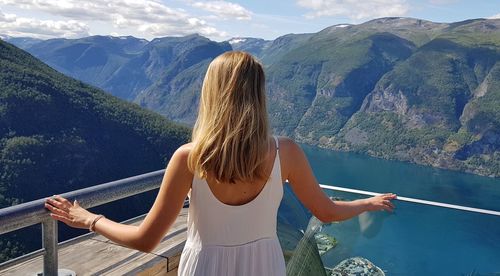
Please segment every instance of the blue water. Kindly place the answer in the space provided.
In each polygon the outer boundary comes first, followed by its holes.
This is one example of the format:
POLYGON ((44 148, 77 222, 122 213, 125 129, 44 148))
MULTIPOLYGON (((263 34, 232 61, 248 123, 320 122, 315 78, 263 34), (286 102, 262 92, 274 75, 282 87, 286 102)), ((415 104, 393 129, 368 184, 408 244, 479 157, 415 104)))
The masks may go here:
MULTIPOLYGON (((348 257, 361 256, 372 261, 389 275, 500 275, 500 217, 397 201, 395 214, 389 214, 385 212, 369 213, 347 221, 326 226, 323 231, 339 239, 338 246, 323 256, 323 261, 326 266, 332 267, 348 257)), ((500 211, 500 179, 496 179, 400 162, 382 160, 361 155, 324 150, 302 146, 320 183, 376 192, 392 192, 403 196, 500 211)), ((350 199, 360 198, 352 194, 336 192, 328 192, 332 195, 350 199)))

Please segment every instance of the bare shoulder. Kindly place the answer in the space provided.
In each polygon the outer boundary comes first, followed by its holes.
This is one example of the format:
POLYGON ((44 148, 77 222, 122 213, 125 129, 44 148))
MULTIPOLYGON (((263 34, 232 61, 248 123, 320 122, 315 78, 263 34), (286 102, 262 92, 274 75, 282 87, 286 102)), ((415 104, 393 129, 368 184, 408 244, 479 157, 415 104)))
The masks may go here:
POLYGON ((284 180, 289 178, 290 172, 294 170, 296 166, 297 161, 304 157, 303 156, 302 150, 298 144, 292 139, 287 137, 278 137, 279 141, 279 150, 282 172, 282 176, 284 180))
POLYGON ((280 157, 284 158, 287 157, 292 157, 296 155, 298 153, 302 151, 300 147, 293 139, 286 137, 278 137, 279 141, 280 153, 280 157))
POLYGON ((174 166, 177 168, 182 169, 182 171, 188 171, 188 166, 187 164, 189 155, 193 146, 192 143, 188 143, 181 146, 175 151, 170 160, 169 163, 170 166, 174 166))
POLYGON ((180 158, 184 159, 185 157, 186 161, 191 151, 193 145, 192 141, 191 143, 187 143, 182 145, 175 151, 174 155, 178 155, 180 158))

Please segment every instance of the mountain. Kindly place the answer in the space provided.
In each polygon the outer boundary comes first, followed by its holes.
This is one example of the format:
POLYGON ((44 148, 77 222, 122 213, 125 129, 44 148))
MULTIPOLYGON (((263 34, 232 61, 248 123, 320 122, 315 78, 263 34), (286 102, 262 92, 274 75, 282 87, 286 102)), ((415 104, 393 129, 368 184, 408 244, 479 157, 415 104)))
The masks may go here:
POLYGON ((231 39, 227 41, 231 46, 233 50, 238 51, 242 51, 247 52, 255 56, 260 57, 261 53, 269 47, 272 43, 272 41, 262 39, 258 38, 244 37, 237 37, 231 39))
POLYGON ((162 168, 175 149, 188 139, 188 129, 171 122, 156 114, 114 97, 100 90, 65 76, 52 69, 30 55, 5 42, 0 41, 0 119, 0 137, 2 176, 0 186, 6 188, 12 197, 22 198, 27 200, 49 195, 55 192, 61 192, 162 168), (29 184, 33 189, 23 191, 22 187, 29 184), (51 191, 47 191, 47 185, 55 185, 51 191), (65 183, 64 188, 57 183, 65 183))
MULTIPOLYGON (((231 50, 229 43, 225 42, 220 43, 214 42, 198 35, 193 35, 189 36, 177 38, 175 37, 156 39, 146 46, 147 52, 148 60, 145 64, 146 70, 155 81, 148 87, 143 90, 134 100, 142 106, 156 111, 170 119, 186 123, 191 124, 196 120, 197 109, 199 98, 199 93, 205 73, 211 60, 223 53, 231 50)), ((130 71, 138 72, 137 67, 130 67, 130 71)), ((130 74, 124 74, 123 78, 130 78, 130 74)))
POLYGON ((114 85, 109 83, 111 77, 131 59, 137 56, 139 51, 148 43, 146 40, 128 37, 93 36, 75 40, 73 39, 52 39, 43 41, 29 47, 24 47, 31 53, 58 71, 85 82, 102 88, 116 96, 126 99, 130 99, 130 94, 134 87, 146 81, 133 76, 136 80, 134 84, 127 82, 127 89, 123 90, 118 90, 114 93, 114 85))
POLYGON ((484 20, 480 19, 450 24, 444 28, 429 41, 416 49, 411 56, 396 65, 379 80, 369 94, 365 97, 359 110, 353 115, 339 133, 325 141, 325 146, 368 153, 379 157, 395 159, 500 177, 500 20, 484 20))
POLYGON ((290 34, 279 37, 272 41, 271 45, 264 50, 258 57, 263 61, 265 66, 267 67, 272 64, 277 60, 279 60, 282 58, 292 50, 306 42, 313 34, 290 34))
POLYGON ((158 111, 168 118, 187 123, 193 123, 196 110, 197 100, 195 92, 199 89, 209 62, 215 57, 226 51, 232 50, 230 44, 226 42, 218 43, 198 35, 192 35, 184 37, 172 37, 158 38, 151 41, 130 37, 95 36, 78 39, 51 39, 23 48, 55 69, 67 75, 101 88, 116 96, 126 100, 138 103, 144 107, 158 111), (165 111, 174 108, 175 112, 165 111), (176 94, 182 91, 182 96, 176 94))
POLYGON ((20 48, 28 48, 34 45, 43 41, 42 39, 27 37, 14 37, 0 34, 0 39, 15 45, 20 48))
MULTIPOLYGON (((38 60, 29 54, 0 39, 0 208, 15 204, 148 172, 164 168, 173 152, 189 139, 189 129, 172 122, 157 114, 112 96, 103 91, 63 75, 38 60)), ((23 252, 22 248, 33 250, 33 237, 40 237, 31 233, 32 229, 16 238, 0 239, 0 262, 11 256, 23 252)), ((142 197, 116 203, 114 208, 108 207, 107 214, 119 220, 125 219, 123 212, 116 212, 125 208, 129 211, 126 215, 131 216, 135 212, 143 214, 151 205, 154 195, 149 194, 146 198, 142 197)))
MULTIPOLYGON (((292 134, 302 140, 318 141, 319 137, 335 135, 350 117, 359 109, 364 98, 371 90, 377 81, 398 62, 409 57, 415 47, 413 43, 390 33, 369 33, 362 35, 348 33, 341 36, 334 35, 328 30, 310 36, 308 40, 293 49, 287 51, 285 55, 270 65, 267 70, 270 101, 270 114, 276 128, 281 134, 288 135, 292 134)), ((345 31, 344 27, 338 31, 345 31)))
MULTIPOLYGON (((166 53, 160 51, 148 56, 149 64, 164 63, 151 69, 139 61, 120 73, 105 74, 125 85, 121 88, 94 84, 120 97, 134 101, 171 119, 190 124, 194 122, 202 78, 206 65, 213 56, 230 49, 249 51, 263 62, 266 72, 270 119, 275 133, 292 137, 301 142, 327 148, 365 153, 374 156, 499 177, 500 173, 499 81, 500 19, 474 19, 452 23, 437 23, 419 19, 391 17, 377 19, 356 25, 344 24, 331 26, 316 33, 304 34, 289 34, 270 41, 254 38, 235 38, 219 44, 197 36, 181 38, 164 38, 160 40, 176 41, 169 45, 190 45, 192 39, 204 45, 213 45, 211 53, 190 66, 180 65, 166 53), (129 87, 138 87, 137 92, 131 93, 129 87)), ((33 50, 38 44, 27 49, 37 56, 42 53, 33 50)), ((95 65, 94 70, 98 71, 105 67, 95 65)), ((54 57, 41 58, 49 63, 54 57)), ((152 47, 153 40, 142 48, 152 47)), ((75 77, 85 79, 84 75, 75 77)))
POLYGON ((270 97, 269 111, 275 132, 293 137, 302 142, 328 148, 358 152, 384 158, 393 159, 499 177, 500 173, 500 93, 498 67, 500 63, 500 20, 490 20, 480 19, 448 24, 436 23, 410 18, 382 18, 358 25, 332 26, 312 35, 293 49, 287 49, 280 58, 270 61, 262 58, 267 65, 268 92, 270 97))

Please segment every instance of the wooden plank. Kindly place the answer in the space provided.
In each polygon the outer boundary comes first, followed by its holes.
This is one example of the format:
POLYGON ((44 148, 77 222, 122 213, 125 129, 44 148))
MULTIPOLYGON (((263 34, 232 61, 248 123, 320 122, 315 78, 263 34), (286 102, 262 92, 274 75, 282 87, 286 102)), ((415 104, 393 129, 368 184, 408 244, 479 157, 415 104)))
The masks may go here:
MULTIPOLYGON (((185 242, 186 238, 187 208, 183 208, 176 220, 162 241, 152 253, 145 253, 118 245, 100 235, 91 236, 87 239, 79 240, 59 247, 59 268, 73 270, 79 275, 124 275, 134 271, 133 275, 139 274, 142 270, 147 275, 176 275, 167 273, 169 268, 173 272, 178 264, 178 258, 185 242)), ((43 257, 40 256, 0 271, 0 275, 10 276, 11 275, 33 275, 43 270, 43 257)), ((137 225, 141 223, 142 219, 139 219, 130 223, 137 225)))

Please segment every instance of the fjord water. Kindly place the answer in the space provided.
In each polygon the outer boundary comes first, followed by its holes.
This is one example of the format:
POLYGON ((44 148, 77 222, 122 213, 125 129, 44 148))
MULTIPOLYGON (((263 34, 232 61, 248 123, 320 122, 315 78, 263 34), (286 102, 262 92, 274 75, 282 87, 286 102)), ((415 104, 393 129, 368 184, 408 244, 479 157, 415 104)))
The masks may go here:
MULTIPOLYGON (((500 217, 400 201, 396 201, 396 210, 392 215, 385 212, 367 213, 350 220, 325 226, 322 231, 331 235, 339 241, 338 246, 322 257, 324 264, 330 268, 347 258, 358 256, 365 257, 385 271, 387 275, 474 275, 473 273, 489 275, 500 272, 500 217)), ((402 196, 486 209, 500 211, 500 179, 491 178, 394 161, 389 161, 356 154, 323 150, 306 146, 303 147, 319 183, 376 192, 392 192, 402 196)), ((328 191, 330 195, 348 199, 362 198, 355 194, 328 191)))

